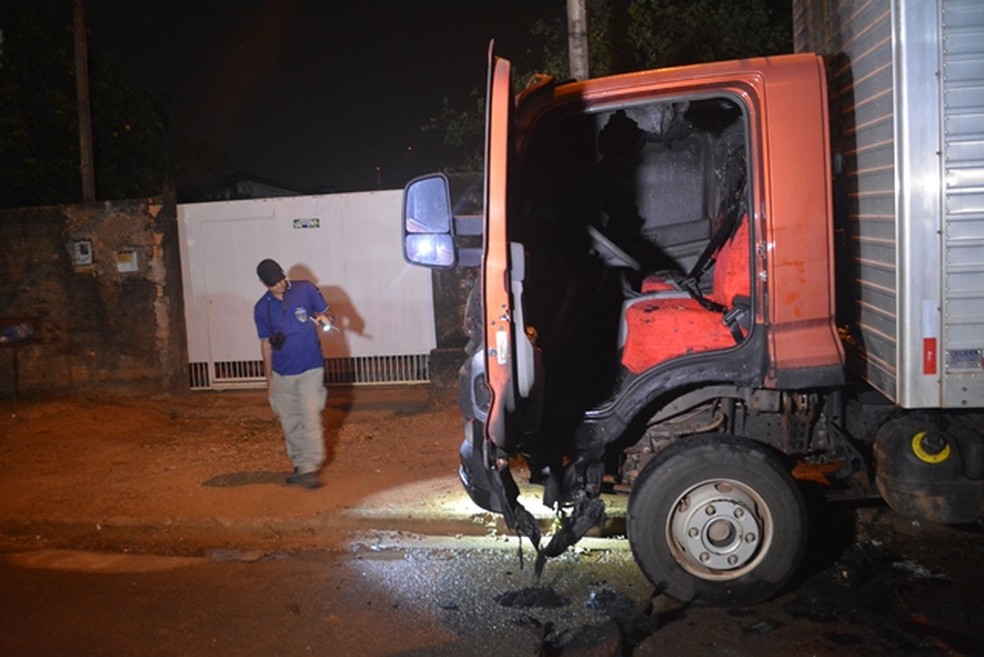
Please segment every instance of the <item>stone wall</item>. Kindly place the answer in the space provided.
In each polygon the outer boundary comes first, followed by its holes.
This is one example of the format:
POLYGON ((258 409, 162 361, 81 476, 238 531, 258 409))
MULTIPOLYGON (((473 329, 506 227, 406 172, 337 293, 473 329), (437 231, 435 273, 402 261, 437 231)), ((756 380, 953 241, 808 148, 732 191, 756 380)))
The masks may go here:
POLYGON ((63 392, 82 388, 124 386, 129 390, 178 392, 187 388, 187 357, 175 201, 171 196, 160 199, 129 200, 66 206, 0 210, 0 395, 63 392))

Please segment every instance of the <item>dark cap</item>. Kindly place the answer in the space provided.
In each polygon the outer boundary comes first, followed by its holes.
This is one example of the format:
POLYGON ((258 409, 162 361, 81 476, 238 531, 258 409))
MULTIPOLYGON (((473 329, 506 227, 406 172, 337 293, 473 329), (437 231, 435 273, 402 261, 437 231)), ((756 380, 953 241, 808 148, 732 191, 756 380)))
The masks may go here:
POLYGON ((259 278, 267 287, 271 287, 283 280, 286 276, 283 270, 277 262, 271 259, 264 259, 258 265, 256 270, 259 278))

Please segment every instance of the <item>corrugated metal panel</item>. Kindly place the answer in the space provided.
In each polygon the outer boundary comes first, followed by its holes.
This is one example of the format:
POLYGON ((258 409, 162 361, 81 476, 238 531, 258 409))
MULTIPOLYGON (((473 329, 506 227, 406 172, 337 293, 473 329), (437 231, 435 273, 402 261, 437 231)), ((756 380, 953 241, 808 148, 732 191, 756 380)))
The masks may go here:
POLYGON ((898 0, 794 0, 795 49, 827 55, 830 82, 832 148, 840 174, 835 179, 839 296, 851 303, 838 305, 838 320, 853 329, 849 350, 851 368, 901 406, 912 408, 984 406, 984 4, 977 0, 941 0, 921 2, 898 0))
POLYGON ((838 307, 839 321, 857 328, 852 343, 851 366, 862 370, 858 373, 891 398, 896 398, 898 350, 898 287, 895 191, 895 125, 893 87, 892 14, 889 0, 838 2, 831 0, 805 0, 795 3, 794 17, 796 50, 817 52, 826 55, 830 85, 832 151, 839 169, 836 182, 837 282, 840 297, 850 299, 850 305, 838 307))
POLYGON ((845 22, 843 47, 850 60, 835 71, 840 123, 844 128, 840 153, 844 158, 843 170, 848 182, 846 193, 850 210, 847 214, 850 256, 857 277, 849 283, 856 288, 856 319, 867 360, 866 377, 881 390, 894 392, 897 356, 897 325, 896 242, 894 208, 895 179, 892 86, 891 20, 887 2, 866 2, 854 10, 845 22))
POLYGON ((944 226, 943 343, 944 405, 954 407, 984 405, 984 261, 984 5, 977 0, 944 0, 942 13, 943 57, 942 77, 944 129, 944 226))

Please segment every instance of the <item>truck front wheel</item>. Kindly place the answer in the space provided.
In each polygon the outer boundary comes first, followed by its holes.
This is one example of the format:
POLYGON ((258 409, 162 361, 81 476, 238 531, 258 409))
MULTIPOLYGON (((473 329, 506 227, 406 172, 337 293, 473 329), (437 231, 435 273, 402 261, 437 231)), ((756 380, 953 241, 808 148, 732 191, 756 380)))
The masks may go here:
POLYGON ((658 591, 680 602, 713 605, 749 605, 769 598, 781 589, 798 568, 806 545, 807 515, 803 498, 794 480, 776 457, 754 441, 723 435, 688 437, 656 455, 645 467, 633 489, 628 505, 627 532, 635 559, 658 591))

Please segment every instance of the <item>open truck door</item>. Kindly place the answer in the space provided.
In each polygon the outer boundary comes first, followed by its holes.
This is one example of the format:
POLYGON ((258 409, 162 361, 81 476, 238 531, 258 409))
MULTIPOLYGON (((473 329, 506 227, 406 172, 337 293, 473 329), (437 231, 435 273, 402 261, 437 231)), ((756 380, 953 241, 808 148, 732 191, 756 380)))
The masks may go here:
POLYGON ((527 536, 538 546, 540 535, 535 519, 518 501, 518 489, 509 467, 509 459, 515 453, 517 437, 526 433, 521 423, 530 422, 528 409, 536 407, 536 352, 524 324, 522 299, 525 270, 525 256, 522 246, 511 242, 507 227, 513 98, 510 61, 496 56, 493 43, 490 47, 487 96, 483 250, 478 294, 472 294, 470 315, 475 319, 469 329, 473 333, 471 343, 479 345, 461 374, 468 379, 461 389, 468 391, 461 403, 466 420, 465 436, 461 448, 461 480, 472 499, 482 507, 503 514, 508 526, 527 536))
MULTIPOLYGON (((511 241, 507 228, 508 178, 511 144, 511 111, 513 103, 510 61, 497 57, 490 47, 486 140, 486 159, 484 245, 481 267, 482 305, 481 316, 484 339, 484 372, 490 397, 485 422, 485 436, 492 443, 512 454, 515 448, 510 427, 512 416, 534 395, 537 373, 534 337, 526 332, 522 300, 525 277, 525 253, 522 245, 511 241)), ((517 417, 529 419, 529 414, 520 412, 517 417)))
POLYGON ((481 274, 469 300, 467 361, 461 372, 463 392, 458 401, 465 418, 465 434, 461 449, 460 479, 473 501, 484 509, 503 514, 508 526, 529 537, 538 547, 540 534, 534 517, 518 503, 518 488, 509 469, 509 457, 516 452, 516 439, 537 423, 539 363, 532 333, 528 335, 523 317, 522 297, 525 274, 525 255, 522 245, 510 242, 507 226, 508 172, 511 155, 511 118, 513 102, 510 61, 495 56, 494 44, 490 44, 486 115, 484 206, 482 218, 454 216, 447 179, 441 174, 416 179, 407 186, 404 199, 403 240, 404 257, 411 263, 431 267, 480 266, 481 274), (455 240, 458 234, 482 234, 482 250, 458 247, 455 240))

